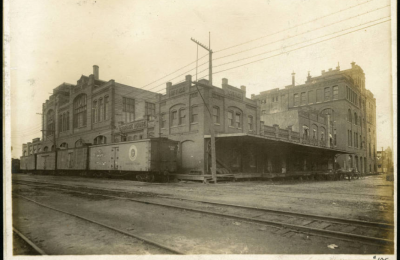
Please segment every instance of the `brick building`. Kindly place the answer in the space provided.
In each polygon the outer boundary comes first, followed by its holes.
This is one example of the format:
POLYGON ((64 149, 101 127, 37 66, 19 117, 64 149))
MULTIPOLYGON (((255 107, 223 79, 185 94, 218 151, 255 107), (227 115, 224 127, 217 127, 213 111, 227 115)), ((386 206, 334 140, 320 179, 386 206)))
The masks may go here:
POLYGON ((376 101, 373 95, 365 86, 365 75, 361 67, 352 62, 350 69, 340 71, 339 64, 335 70, 323 71, 320 76, 312 77, 309 73, 304 85, 295 85, 295 73, 292 74, 292 84, 281 89, 274 89, 252 96, 252 99, 261 101, 261 120, 267 123, 278 122, 285 127, 289 125, 300 132, 306 142, 315 142, 315 140, 325 140, 327 146, 347 151, 350 155, 339 155, 336 160, 340 167, 348 169, 355 168, 362 172, 376 172, 377 168, 376 157, 376 101), (319 125, 320 117, 325 117, 327 121, 326 127, 319 125))
POLYGON ((53 151, 55 143, 58 149, 78 147, 84 145, 118 142, 128 140, 147 138, 154 135, 154 125, 155 103, 158 99, 158 94, 118 83, 113 80, 105 81, 99 79, 99 67, 95 65, 93 69, 93 74, 86 76, 82 75, 76 85, 64 83, 54 89, 52 94, 42 107, 42 140, 35 138, 32 143, 23 144, 23 154, 28 155, 40 152, 53 151))
MULTIPOLYGON (((310 171, 325 171, 333 168, 334 156, 345 152, 338 147, 329 145, 324 138, 316 142, 311 142, 301 134, 306 120, 311 130, 314 123, 320 129, 328 129, 331 123, 328 115, 311 110, 307 111, 280 111, 291 115, 292 120, 273 118, 262 118, 265 107, 261 100, 246 98, 246 86, 236 87, 229 84, 227 79, 223 79, 221 87, 211 86, 206 79, 194 82, 189 74, 183 82, 173 85, 169 81, 166 85, 166 95, 159 94, 124 85, 111 80, 107 81, 100 80, 98 67, 94 66, 93 75, 81 76, 76 85, 64 83, 54 89, 53 93, 43 105, 43 130, 42 141, 37 138, 32 143, 24 144, 24 155, 60 149, 100 143, 114 143, 152 137, 165 137, 179 142, 178 147, 178 157, 179 173, 197 179, 202 179, 204 175, 211 174, 210 127, 214 128, 216 135, 217 169, 218 173, 234 174, 246 177, 261 177, 266 175, 283 174, 310 171)), ((326 130, 325 137, 330 132, 326 130)))

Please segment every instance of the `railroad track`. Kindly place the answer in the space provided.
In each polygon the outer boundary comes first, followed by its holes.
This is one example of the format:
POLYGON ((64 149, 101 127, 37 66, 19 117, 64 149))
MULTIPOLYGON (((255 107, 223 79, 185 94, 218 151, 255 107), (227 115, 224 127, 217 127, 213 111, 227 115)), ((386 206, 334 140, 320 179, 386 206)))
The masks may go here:
MULTIPOLYGON (((61 191, 74 192, 89 195, 103 196, 108 198, 128 200, 136 202, 154 205, 176 209, 201 213, 244 221, 253 223, 262 224, 295 230, 308 234, 312 234, 327 237, 333 237, 348 241, 358 241, 364 243, 383 246, 393 248, 394 226, 387 223, 380 223, 345 219, 299 213, 238 205, 227 204, 205 201, 177 198, 172 198, 164 196, 156 196, 165 200, 170 200, 169 203, 163 203, 156 201, 150 201, 155 198, 149 196, 150 199, 140 199, 129 197, 133 192, 124 192, 104 189, 90 188, 86 188, 86 191, 81 191, 82 187, 78 188, 74 186, 62 184, 55 184, 47 182, 25 181, 16 181, 15 183, 29 186, 33 186, 61 191), (189 205, 185 204, 189 201, 189 205)), ((135 193, 142 196, 144 193, 135 193)))
MULTIPOLYGON (((127 236, 135 238, 152 245, 163 249, 174 254, 184 254, 184 253, 174 249, 170 247, 155 241, 136 234, 112 227, 90 219, 62 210, 44 204, 31 199, 21 195, 15 195, 15 196, 23 199, 40 206, 49 209, 77 218, 96 225, 100 226, 127 236)), ((14 231, 19 235, 40 254, 44 255, 45 253, 31 241, 13 228, 14 231)))

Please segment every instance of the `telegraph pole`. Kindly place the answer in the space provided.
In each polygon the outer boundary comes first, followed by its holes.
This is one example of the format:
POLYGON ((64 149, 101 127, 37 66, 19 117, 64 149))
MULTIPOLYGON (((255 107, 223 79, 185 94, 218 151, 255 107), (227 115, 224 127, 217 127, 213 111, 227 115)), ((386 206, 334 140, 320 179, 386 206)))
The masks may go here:
MULTIPOLYGON (((214 183, 217 183, 216 170, 216 162, 215 135, 214 124, 211 112, 212 110, 212 53, 213 53, 210 47, 210 32, 209 34, 209 47, 207 47, 198 41, 192 38, 190 39, 194 42, 199 46, 200 46, 209 52, 209 83, 210 89, 209 93, 208 102, 206 103, 203 98, 203 100, 207 109, 209 113, 209 119, 210 124, 209 126, 211 138, 211 168, 212 178, 214 183)), ((201 94, 197 87, 198 83, 196 78, 196 87, 200 95, 202 95, 201 94)))

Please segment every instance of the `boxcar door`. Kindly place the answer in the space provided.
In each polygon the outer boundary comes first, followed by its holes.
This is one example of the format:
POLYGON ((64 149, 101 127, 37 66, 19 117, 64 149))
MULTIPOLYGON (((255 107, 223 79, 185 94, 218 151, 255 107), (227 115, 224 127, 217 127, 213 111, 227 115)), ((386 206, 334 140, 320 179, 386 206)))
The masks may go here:
POLYGON ((112 147, 111 152, 111 169, 117 170, 118 168, 119 152, 119 147, 112 147))

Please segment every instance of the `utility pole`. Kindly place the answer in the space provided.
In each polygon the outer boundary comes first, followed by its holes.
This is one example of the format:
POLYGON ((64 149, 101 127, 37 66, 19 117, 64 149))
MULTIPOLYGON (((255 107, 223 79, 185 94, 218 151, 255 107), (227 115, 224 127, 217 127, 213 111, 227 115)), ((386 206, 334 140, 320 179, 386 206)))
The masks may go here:
MULTIPOLYGON (((192 38, 190 39, 194 42, 199 46, 200 46, 209 52, 209 86, 210 88, 208 100, 207 104, 203 98, 203 101, 209 113, 209 122, 210 122, 209 126, 211 138, 211 170, 213 182, 216 184, 217 183, 216 170, 216 156, 215 135, 214 124, 211 112, 212 110, 212 87, 213 89, 212 82, 212 51, 210 47, 210 32, 209 35, 209 47, 207 47, 196 40, 192 38)), ((196 78, 196 87, 200 95, 202 95, 197 87, 198 83, 196 78)))

